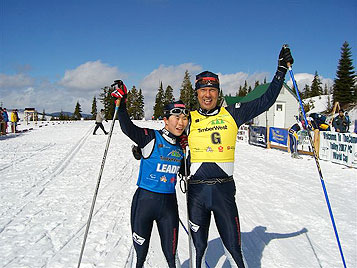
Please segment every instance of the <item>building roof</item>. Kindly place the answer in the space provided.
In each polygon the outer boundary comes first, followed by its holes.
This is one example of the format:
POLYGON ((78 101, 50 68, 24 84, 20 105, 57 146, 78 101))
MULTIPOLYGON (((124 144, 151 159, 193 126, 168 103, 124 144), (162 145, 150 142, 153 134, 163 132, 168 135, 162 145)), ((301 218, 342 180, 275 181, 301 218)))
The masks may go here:
MULTIPOLYGON (((267 84, 262 84, 258 86, 253 90, 245 96, 233 96, 235 97, 229 96, 225 96, 224 98, 227 105, 229 105, 240 102, 242 103, 251 101, 260 97, 266 92, 270 84, 271 83, 265 83, 267 84)), ((293 91, 285 82, 283 85, 285 89, 289 92, 298 100, 295 91, 293 91)))

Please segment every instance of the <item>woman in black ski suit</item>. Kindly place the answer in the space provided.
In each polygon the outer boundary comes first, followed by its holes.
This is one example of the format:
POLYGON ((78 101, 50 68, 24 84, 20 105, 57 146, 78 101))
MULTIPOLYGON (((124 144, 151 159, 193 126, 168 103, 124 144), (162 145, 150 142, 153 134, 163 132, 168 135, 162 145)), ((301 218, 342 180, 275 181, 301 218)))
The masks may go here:
POLYGON ((131 220, 132 236, 137 257, 132 267, 143 267, 146 257, 148 251, 153 222, 156 221, 160 237, 163 252, 170 268, 180 267, 179 261, 176 257, 179 221, 178 210, 175 188, 177 178, 177 174, 184 154, 179 143, 179 137, 185 129, 188 123, 188 111, 182 101, 173 102, 165 106, 164 111, 164 128, 160 130, 141 128, 133 124, 129 117, 126 108, 125 100, 127 92, 125 85, 120 81, 115 84, 116 89, 111 95, 122 99, 118 111, 119 122, 123 132, 141 148, 142 154, 138 179, 137 183, 138 187, 133 197, 131 211, 131 220))

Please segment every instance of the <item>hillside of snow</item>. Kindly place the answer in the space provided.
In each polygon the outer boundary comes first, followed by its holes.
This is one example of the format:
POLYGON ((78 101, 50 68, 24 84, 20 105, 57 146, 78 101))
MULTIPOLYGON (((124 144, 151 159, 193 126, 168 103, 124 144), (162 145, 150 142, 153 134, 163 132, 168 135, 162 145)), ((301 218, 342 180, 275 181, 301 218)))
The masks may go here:
MULTIPOLYGON (((107 138, 99 129, 96 136, 92 135, 94 121, 52 122, 27 132, 0 137, 0 253, 0 268, 61 268, 76 267, 107 138)), ((293 159, 285 152, 260 148, 243 143, 237 143, 234 177, 237 190, 236 199, 239 210, 242 234, 243 252, 249 268, 296 267, 302 268, 321 267, 326 268, 343 267, 314 160, 309 155, 300 160, 293 159)), ((103 267, 107 268, 124 267, 129 260, 132 244, 130 225, 130 210, 131 200, 136 188, 139 163, 131 154, 131 142, 121 131, 116 122, 104 170, 81 266, 85 268, 103 267)), ((321 160, 321 166, 348 267, 357 267, 357 189, 356 184, 357 170, 321 160)), ((207 260, 209 267, 230 267, 226 260, 216 228, 212 217, 207 260)), ((154 227, 146 267, 159 268, 166 267, 156 227, 154 227)), ((188 268, 188 245, 186 232, 180 226, 178 251, 183 267, 188 268)), ((186 223, 185 197, 177 187, 180 217, 186 223)), ((137 125, 159 129, 164 126, 158 121, 136 121, 137 125)), ((109 123, 105 123, 105 128, 109 130, 109 123)))

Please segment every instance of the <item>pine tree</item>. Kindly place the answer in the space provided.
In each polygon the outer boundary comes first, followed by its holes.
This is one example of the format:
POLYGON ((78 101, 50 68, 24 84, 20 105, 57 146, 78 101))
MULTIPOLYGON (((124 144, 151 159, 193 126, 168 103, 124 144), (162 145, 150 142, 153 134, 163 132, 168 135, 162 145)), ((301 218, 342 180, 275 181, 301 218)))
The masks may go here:
POLYGON ((236 94, 236 96, 241 96, 243 94, 242 91, 242 86, 240 85, 238 90, 236 94))
POLYGON ((128 113, 130 118, 135 119, 136 111, 138 109, 136 101, 138 96, 138 92, 135 86, 135 84, 129 92, 128 91, 127 101, 126 105, 128 113))
POLYGON ((45 109, 43 109, 43 111, 41 121, 46 121, 45 113, 45 109))
POLYGON ((91 112, 92 116, 91 119, 96 119, 97 111, 97 104, 96 97, 94 96, 92 104, 92 108, 91 112))
POLYGON ((311 97, 310 86, 306 84, 304 90, 304 92, 302 94, 302 98, 305 99, 309 98, 311 97))
POLYGON ((238 92, 238 96, 239 96, 243 97, 247 95, 248 85, 247 87, 247 83, 246 79, 243 88, 241 85, 238 92))
POLYGON ((186 69, 183 81, 181 86, 180 95, 180 100, 181 100, 185 103, 187 108, 190 110, 196 110, 198 107, 198 102, 196 97, 196 93, 192 86, 192 84, 190 80, 190 75, 188 71, 186 69))
POLYGON ((142 89, 140 89, 138 95, 137 104, 138 102, 138 111, 137 115, 138 119, 139 120, 143 119, 145 117, 144 106, 144 97, 142 93, 142 89))
POLYGON ((248 95, 252 90, 252 87, 250 86, 249 85, 247 92, 248 95))
POLYGON ((169 85, 168 85, 164 93, 164 102, 163 100, 164 105, 165 107, 165 105, 174 101, 173 90, 173 88, 169 85))
POLYGON ((155 104, 153 108, 154 112, 153 116, 154 116, 155 119, 160 118, 163 116, 163 110, 164 106, 163 102, 164 94, 162 82, 161 81, 160 86, 156 95, 155 104))
POLYGON ((267 82, 266 78, 265 76, 263 84, 266 84, 267 82))
POLYGON ((134 85, 131 90, 128 93, 127 102, 126 104, 129 116, 134 120, 140 120, 144 118, 144 98, 142 94, 142 90, 140 88, 139 92, 134 85))
POLYGON ((261 84, 259 82, 258 80, 256 81, 255 82, 254 89, 261 84))
POLYGON ((114 90, 115 89, 107 86, 106 85, 103 89, 102 87, 102 91, 104 91, 99 94, 99 99, 102 104, 103 104, 104 108, 105 118, 109 120, 113 119, 114 114, 115 110, 115 103, 113 98, 111 95, 111 94, 114 90))
POLYGON ((64 120, 65 118, 65 116, 63 111, 61 108, 61 111, 59 115, 59 120, 64 120))
POLYGON ((356 89, 355 88, 355 83, 356 77, 353 64, 352 66, 352 56, 351 49, 347 41, 345 41, 341 49, 341 58, 340 58, 333 87, 333 102, 339 102, 341 107, 345 106, 347 104, 357 100, 357 96, 354 94, 356 89))
POLYGON ((223 90, 221 89, 219 93, 218 100, 217 104, 220 106, 221 106, 224 100, 223 90))
POLYGON ((324 86, 324 90, 323 94, 326 95, 330 94, 328 92, 328 87, 326 83, 324 86))
POLYGON ((314 78, 311 84, 310 93, 310 97, 313 97, 322 95, 322 88, 321 86, 322 82, 321 82, 317 72, 316 70, 315 73, 314 78))
POLYGON ((82 110, 81 111, 81 106, 78 101, 77 101, 73 115, 73 119, 76 120, 80 120, 82 116, 81 114, 82 110))
POLYGON ((333 107, 332 106, 330 95, 331 94, 328 94, 327 103, 327 111, 330 112, 331 111, 333 107))

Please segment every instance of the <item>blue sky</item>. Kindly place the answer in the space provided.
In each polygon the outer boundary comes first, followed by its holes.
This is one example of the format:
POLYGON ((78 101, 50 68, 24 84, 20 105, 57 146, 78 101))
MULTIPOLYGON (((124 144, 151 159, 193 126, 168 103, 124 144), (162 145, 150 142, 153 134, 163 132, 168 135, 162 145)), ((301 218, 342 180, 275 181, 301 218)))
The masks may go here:
POLYGON ((98 96, 101 87, 108 85, 115 79, 122 79, 130 89, 133 85, 143 90, 146 106, 146 117, 150 116, 156 91, 161 80, 165 88, 169 83, 174 89, 177 98, 185 70, 189 70, 193 81, 194 75, 203 70, 210 70, 219 74, 224 93, 235 93, 245 79, 252 84, 256 80, 271 79, 276 69, 277 57, 282 44, 290 44, 295 61, 293 68, 301 90, 305 83, 310 83, 316 70, 323 82, 332 85, 340 55, 340 49, 344 41, 348 41, 352 50, 354 65, 356 67, 357 44, 357 0, 340 1, 328 0, 323 1, 291 0, 251 1, 171 0, 104 0, 100 1, 80 0, 47 1, 1 0, 0 37, 0 100, 4 107, 15 108, 34 107, 41 111, 73 111, 77 99, 81 104, 84 112, 89 112, 93 96, 98 96))

